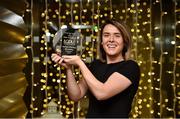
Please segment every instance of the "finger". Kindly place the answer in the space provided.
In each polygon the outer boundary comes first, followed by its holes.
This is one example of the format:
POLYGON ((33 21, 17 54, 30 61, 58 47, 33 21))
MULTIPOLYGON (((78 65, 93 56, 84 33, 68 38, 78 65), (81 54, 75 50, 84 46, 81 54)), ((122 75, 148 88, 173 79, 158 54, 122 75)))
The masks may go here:
POLYGON ((55 53, 54 52, 51 56, 51 58, 52 60, 56 58, 56 57, 60 57, 61 56, 55 53))
POLYGON ((63 55, 62 58, 66 59, 70 59, 74 56, 64 55, 63 55))
POLYGON ((59 64, 63 66, 62 64, 63 58, 62 58, 57 62, 56 63, 54 66, 55 67, 59 66, 57 65, 59 64))
POLYGON ((70 61, 72 60, 63 58, 63 61, 66 63, 72 62, 70 61))
POLYGON ((60 57, 56 57, 55 62, 57 63, 63 58, 60 57))
POLYGON ((60 65, 62 63, 64 59, 62 57, 58 62, 60 65))
POLYGON ((61 58, 62 57, 56 56, 52 58, 53 61, 57 63, 61 58))
POLYGON ((51 56, 51 58, 55 57, 57 54, 53 53, 51 56))
POLYGON ((51 59, 54 61, 56 59, 57 55, 52 54, 51 59))
POLYGON ((53 62, 56 58, 57 57, 55 57, 50 58, 52 59, 53 62))

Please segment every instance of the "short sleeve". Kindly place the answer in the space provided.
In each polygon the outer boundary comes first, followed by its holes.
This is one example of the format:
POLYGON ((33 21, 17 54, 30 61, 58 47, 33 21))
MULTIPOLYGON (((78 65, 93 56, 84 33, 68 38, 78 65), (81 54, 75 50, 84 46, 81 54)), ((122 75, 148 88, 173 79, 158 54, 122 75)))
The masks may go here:
POLYGON ((98 62, 98 60, 93 60, 92 62, 86 65, 91 72, 93 72, 95 67, 96 67, 96 66, 98 62))
POLYGON ((139 84, 140 74, 140 69, 138 65, 135 61, 131 60, 129 60, 125 62, 124 66, 119 69, 118 68, 118 72, 129 79, 132 83, 132 84, 137 85, 139 84))

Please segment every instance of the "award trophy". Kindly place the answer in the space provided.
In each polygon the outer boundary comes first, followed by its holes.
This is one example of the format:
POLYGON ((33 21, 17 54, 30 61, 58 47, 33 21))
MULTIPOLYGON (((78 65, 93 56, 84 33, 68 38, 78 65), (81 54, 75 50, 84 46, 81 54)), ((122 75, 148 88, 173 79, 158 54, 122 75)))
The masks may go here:
POLYGON ((53 47, 58 53, 60 50, 61 54, 62 55, 76 55, 77 53, 77 47, 80 43, 80 34, 77 29, 73 29, 72 27, 62 27, 55 35, 55 36, 53 40, 53 47))
POLYGON ((53 47, 56 52, 61 52, 61 55, 81 55, 82 53, 83 48, 84 50, 83 43, 84 42, 86 41, 81 39, 83 39, 81 33, 77 31, 79 30, 77 29, 86 29, 91 28, 91 26, 83 25, 74 25, 70 27, 70 26, 63 25, 56 33, 53 40, 53 47))

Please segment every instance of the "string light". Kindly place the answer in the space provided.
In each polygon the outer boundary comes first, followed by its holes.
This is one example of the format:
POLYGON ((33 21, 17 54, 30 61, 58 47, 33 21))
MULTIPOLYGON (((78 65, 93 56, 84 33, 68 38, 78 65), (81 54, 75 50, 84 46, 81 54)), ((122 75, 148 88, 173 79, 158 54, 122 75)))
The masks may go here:
POLYGON ((74 19, 73 12, 73 2, 71 2, 71 11, 70 9, 71 13, 70 11, 71 17, 71 24, 68 25, 70 25, 74 24, 74 22, 73 17, 74 19))
MULTIPOLYGON (((99 30, 98 30, 97 35, 98 36, 97 39, 97 45, 96 50, 97 48, 97 55, 98 53, 99 55, 99 51, 100 47, 99 49, 100 39, 99 40, 100 33, 99 29, 100 31, 99 27, 100 29, 100 17, 99 19, 100 13, 100 7, 101 5, 99 0, 97 0, 97 17, 98 15, 97 22, 97 26, 99 30)), ((99 59, 101 57, 98 55, 97 56, 96 58, 99 59)))
MULTIPOLYGON (((59 75, 59 80, 58 85, 59 83, 58 88, 58 98, 59 96, 58 100, 59 98, 58 102, 59 106, 59 111, 62 116, 61 112, 62 113, 61 109, 60 105, 61 106, 62 99, 61 98, 62 95, 60 94, 62 93, 61 89, 61 85, 62 77, 61 79, 62 75, 61 77, 62 73, 61 68, 59 67, 56 69, 59 71, 60 77, 59 75)), ((59 29, 60 29, 62 25, 61 20, 61 0, 59 0, 58 4, 59 6, 58 12, 59 10, 58 19, 58 23, 59 29)), ((55 78, 54 81, 56 80, 55 78)), ((64 81, 64 83, 65 83, 65 82, 64 81)))
MULTIPOLYGON (((45 90, 45 99, 48 100, 48 85, 47 87, 48 83, 47 85, 48 81, 48 77, 49 79, 48 74, 48 62, 47 64, 48 60, 48 40, 50 35, 48 34, 50 34, 48 28, 47 27, 49 15, 48 17, 48 2, 49 1, 45 0, 45 25, 44 23, 45 29, 45 35, 44 39, 45 43, 45 60, 44 58, 45 66, 45 75, 44 76, 46 81, 45 82, 45 86, 44 84, 45 90)), ((46 106, 48 105, 48 101, 46 101, 45 103, 46 107, 45 105, 45 110, 48 108, 46 106)))
MULTIPOLYGON (((92 25, 94 28, 95 24, 94 18, 95 14, 95 5, 94 0, 92 2, 92 25)), ((91 31, 92 33, 91 38, 92 46, 91 44, 91 49, 94 49, 95 44, 93 43, 96 43, 92 40, 96 37, 93 36, 95 36, 93 28, 91 31)), ((94 60, 94 55, 92 55, 92 60, 94 60)), ((93 54, 94 54, 94 53, 93 52, 93 54)))
MULTIPOLYGON (((149 49, 150 47, 149 54, 149 61, 150 59, 149 65, 150 63, 149 70, 150 74, 149 77, 150 75, 149 80, 152 81, 153 77, 152 78, 153 74, 152 76, 153 71, 152 73, 153 68, 152 63, 153 65, 152 61, 153 63, 153 56, 152 55, 153 51, 152 53, 153 48, 152 41, 152 26, 151 22, 149 22, 150 24, 149 23, 150 30, 149 28, 150 34, 148 38, 149 38, 149 49)), ((150 16, 150 21, 152 21, 152 11, 151 13, 152 5, 152 0, 150 0, 150 4, 149 2, 150 6, 150 10, 149 8, 150 16)), ((150 100, 151 108, 150 107, 151 113, 152 115, 154 113, 153 107, 152 109, 153 101, 154 100, 150 100)), ((150 90, 150 99, 152 96, 152 91, 150 88, 149 92, 150 90)), ((150 81, 149 85, 150 83, 150 87, 152 87, 152 83, 150 81)), ((147 21, 146 23, 148 23, 147 21)), ((150 116, 152 117, 154 116, 150 116)))
MULTIPOLYGON (((31 117, 34 117, 34 75, 33 75, 35 70, 34 65, 33 59, 32 59, 31 70, 32 71, 31 76, 31 102, 30 106, 31 110, 30 109, 31 117)), ((34 31, 33 33, 34 24, 33 9, 33 0, 31 0, 31 36, 30 34, 31 38, 31 54, 32 58, 34 58, 33 41, 33 39, 34 31)))
MULTIPOLYGON (((174 45, 174 58, 173 65, 174 63, 173 70, 173 85, 172 86, 174 95, 173 104, 173 115, 174 113, 173 117, 176 117, 176 110, 175 112, 176 108, 177 99, 176 92, 176 84, 175 86, 176 82, 176 67, 177 63, 176 58, 177 60, 176 53, 177 55, 177 51, 176 47, 177 49, 176 41, 177 43, 176 36, 176 28, 175 26, 174 33, 174 43, 171 42, 172 45, 174 45)), ((175 0, 174 5, 175 20, 175 23, 177 23, 176 12, 176 4, 177 4, 176 0, 175 0)))
POLYGON ((110 5, 110 18, 113 18, 113 11, 112 4, 112 0, 109 0, 110 3, 109 7, 110 5))

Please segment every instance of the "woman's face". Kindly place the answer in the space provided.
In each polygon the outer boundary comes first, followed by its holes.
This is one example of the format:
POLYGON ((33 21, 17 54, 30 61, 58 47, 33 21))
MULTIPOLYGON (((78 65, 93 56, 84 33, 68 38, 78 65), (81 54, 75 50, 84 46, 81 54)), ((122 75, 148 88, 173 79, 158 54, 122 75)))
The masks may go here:
POLYGON ((123 38, 120 31, 113 25, 111 24, 107 24, 104 28, 102 34, 102 41, 101 45, 102 43, 104 50, 105 51, 107 56, 112 57, 116 57, 117 55, 117 58, 120 54, 122 57, 122 50, 124 45, 123 40, 123 38))

